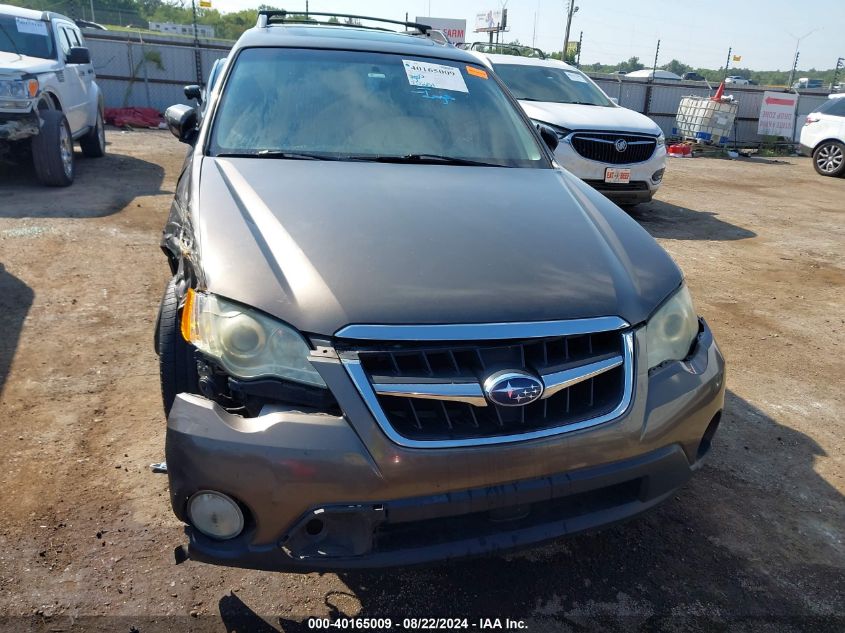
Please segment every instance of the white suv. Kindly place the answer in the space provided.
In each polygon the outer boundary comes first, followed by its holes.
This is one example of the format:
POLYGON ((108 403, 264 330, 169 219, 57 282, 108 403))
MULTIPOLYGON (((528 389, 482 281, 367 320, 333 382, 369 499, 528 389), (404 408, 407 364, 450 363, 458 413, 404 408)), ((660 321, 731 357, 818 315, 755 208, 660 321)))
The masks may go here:
POLYGON ((53 186, 67 186, 73 182, 74 174, 73 142, 78 141, 85 157, 102 157, 106 151, 103 118, 103 99, 96 81, 89 53, 79 28, 68 18, 55 13, 37 11, 0 4, 0 159, 18 160, 30 151, 37 176, 42 183, 53 186))
POLYGON ((845 176, 845 94, 841 95, 833 95, 815 111, 809 114, 801 131, 800 144, 803 153, 812 156, 814 167, 819 174, 826 176, 845 176))
POLYGON ((618 204, 629 205, 650 201, 660 186, 666 166, 665 138, 659 126, 646 116, 618 105, 584 74, 576 68, 556 60, 514 55, 490 54, 472 51, 490 66, 515 96, 528 116, 536 123, 546 125, 554 130, 560 141, 555 152, 556 162, 618 204))

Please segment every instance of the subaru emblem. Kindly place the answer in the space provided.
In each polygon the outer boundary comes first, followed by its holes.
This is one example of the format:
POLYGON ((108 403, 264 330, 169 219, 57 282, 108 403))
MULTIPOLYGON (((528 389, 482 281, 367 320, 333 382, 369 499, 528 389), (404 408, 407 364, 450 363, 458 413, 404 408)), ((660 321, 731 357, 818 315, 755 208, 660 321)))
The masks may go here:
POLYGON ((628 144, 626 140, 621 138, 616 140, 615 144, 615 148, 618 152, 622 153, 623 152, 627 149, 628 144))
POLYGON ((492 403, 503 406, 524 406, 539 399, 543 394, 544 386, 540 379, 526 372, 515 370, 498 371, 486 378, 483 384, 483 389, 486 396, 492 403))

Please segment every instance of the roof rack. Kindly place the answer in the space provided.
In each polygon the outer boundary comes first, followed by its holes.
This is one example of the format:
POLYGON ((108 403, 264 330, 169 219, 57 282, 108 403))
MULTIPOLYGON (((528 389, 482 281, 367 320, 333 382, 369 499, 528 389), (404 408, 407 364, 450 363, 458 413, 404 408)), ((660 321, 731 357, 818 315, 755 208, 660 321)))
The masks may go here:
POLYGON ((433 28, 429 25, 414 22, 394 20, 361 15, 319 12, 291 12, 284 10, 259 10, 257 26, 261 28, 265 28, 274 22, 279 23, 307 23, 343 27, 366 28, 377 30, 389 31, 389 29, 352 23, 322 21, 312 20, 310 16, 355 20, 365 20, 402 26, 415 29, 421 34, 427 35, 433 28))
POLYGON ((518 56, 529 57, 537 57, 540 59, 547 59, 546 54, 540 49, 522 45, 512 44, 480 42, 473 42, 467 49, 487 53, 493 53, 500 52, 504 54, 514 54, 518 56), (510 53, 504 51, 514 51, 510 53))

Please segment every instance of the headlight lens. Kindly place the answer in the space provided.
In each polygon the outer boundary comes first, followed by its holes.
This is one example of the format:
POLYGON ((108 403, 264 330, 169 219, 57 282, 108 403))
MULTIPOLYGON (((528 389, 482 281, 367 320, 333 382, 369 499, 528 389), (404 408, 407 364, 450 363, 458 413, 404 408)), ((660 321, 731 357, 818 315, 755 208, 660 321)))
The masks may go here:
POLYGON ((6 80, 0 81, 0 97, 4 97, 16 99, 31 99, 38 95, 39 86, 38 81, 33 78, 28 80, 6 80))
POLYGON ((289 326, 259 312, 213 295, 189 290, 184 307, 181 326, 183 337, 204 353, 217 360, 225 370, 234 376, 242 378, 255 378, 263 376, 273 376, 314 386, 325 387, 324 381, 308 360, 310 348, 300 334, 289 326))
POLYGON ((671 360, 681 360, 687 357, 698 333, 698 321, 688 289, 684 285, 648 320, 646 331, 649 369, 671 360))
POLYGON ((665 135, 661 132, 657 139, 657 146, 660 147, 665 146, 665 135))

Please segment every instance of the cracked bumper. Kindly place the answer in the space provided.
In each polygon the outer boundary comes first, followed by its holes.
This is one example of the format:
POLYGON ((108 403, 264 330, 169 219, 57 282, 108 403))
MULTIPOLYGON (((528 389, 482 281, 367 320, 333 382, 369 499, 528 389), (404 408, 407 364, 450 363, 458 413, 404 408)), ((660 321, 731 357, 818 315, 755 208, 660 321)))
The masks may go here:
MULTIPOLYGON (((407 449, 394 444, 381 432, 339 362, 328 358, 315 364, 346 414, 342 417, 277 410, 249 419, 231 415, 204 398, 185 394, 178 396, 168 420, 167 459, 174 513, 187 523, 186 500, 199 489, 219 490, 241 501, 250 518, 242 535, 228 541, 213 541, 187 526, 189 558, 229 566, 276 570, 311 570, 404 565, 479 554, 532 544, 627 519, 660 503, 688 479, 701 458, 702 438, 723 409, 725 364, 705 324, 693 356, 685 362, 672 363, 651 373, 637 369, 634 399, 626 414, 601 426, 543 439, 495 446, 451 449, 407 449)), ((645 366, 643 332, 636 333, 637 367, 645 366)))
POLYGON ((40 130, 40 125, 39 120, 36 114, 31 113, 24 115, 11 117, 0 114, 0 141, 17 141, 29 138, 38 134, 40 130))

